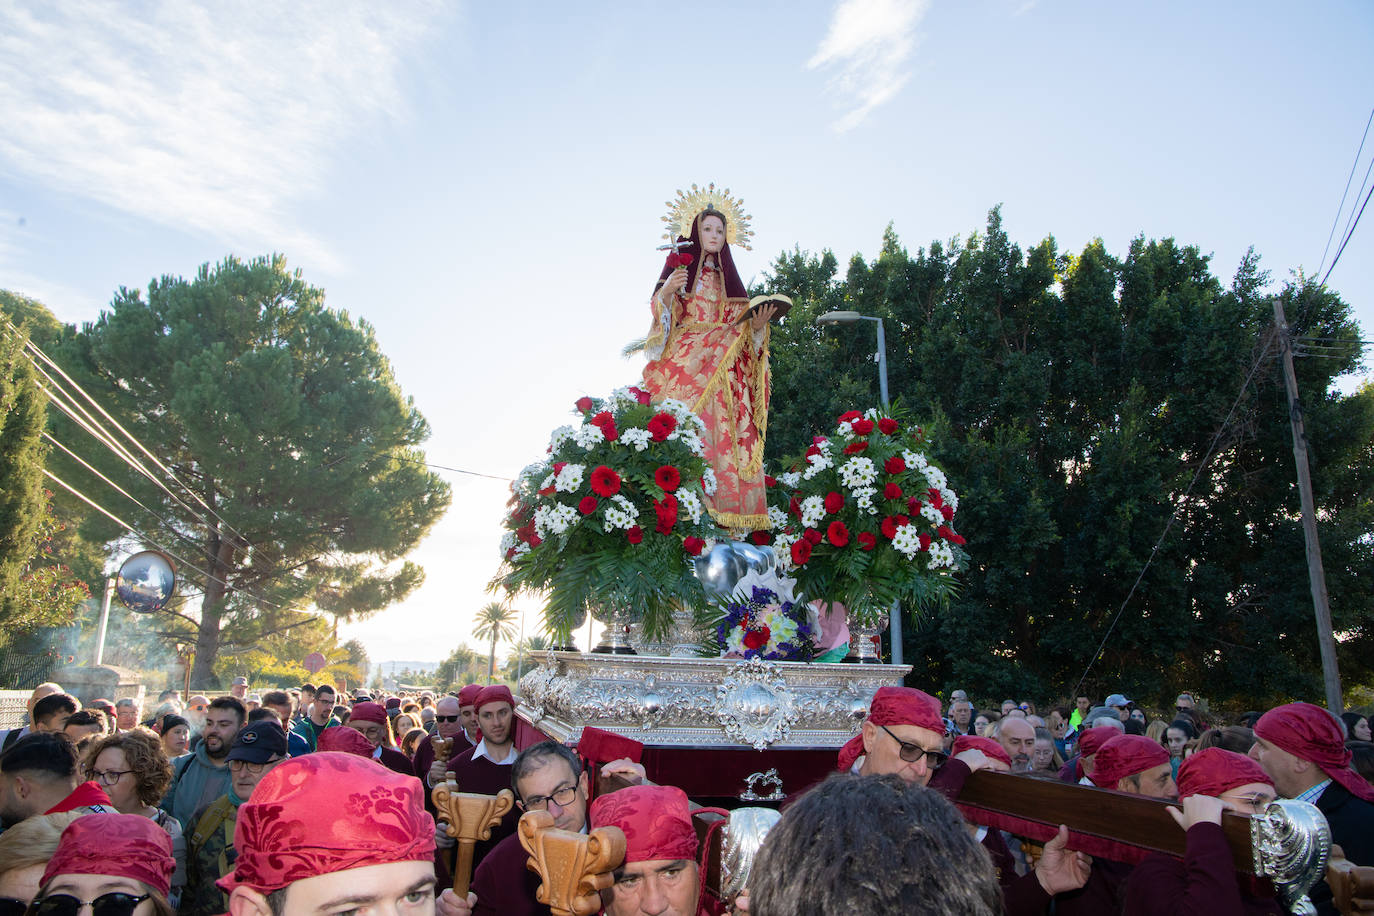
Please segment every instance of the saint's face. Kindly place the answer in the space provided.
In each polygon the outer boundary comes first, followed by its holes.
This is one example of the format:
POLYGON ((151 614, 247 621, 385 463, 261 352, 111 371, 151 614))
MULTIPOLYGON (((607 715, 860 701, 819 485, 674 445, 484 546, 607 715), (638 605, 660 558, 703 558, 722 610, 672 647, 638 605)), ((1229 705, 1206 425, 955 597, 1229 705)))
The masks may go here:
POLYGON ((722 250, 726 237, 725 225, 722 217, 711 215, 699 219, 698 230, 703 251, 709 253, 717 253, 722 250))

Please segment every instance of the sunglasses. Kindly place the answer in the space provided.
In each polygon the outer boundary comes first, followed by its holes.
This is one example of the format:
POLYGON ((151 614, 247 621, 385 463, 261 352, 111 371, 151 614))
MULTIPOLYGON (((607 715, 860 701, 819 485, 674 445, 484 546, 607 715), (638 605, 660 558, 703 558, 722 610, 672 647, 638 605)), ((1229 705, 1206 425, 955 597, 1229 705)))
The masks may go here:
POLYGON ((22 916, 27 911, 29 904, 22 900, 6 897, 0 897, 0 916, 22 916))
POLYGON ((136 896, 121 892, 112 892, 100 895, 91 901, 83 901, 69 894, 54 894, 35 901, 32 906, 33 916, 76 916, 84 906, 89 905, 92 909, 93 916, 131 916, 140 903, 150 898, 151 894, 146 893, 140 896, 136 896))
POLYGON ((878 726, 900 744, 899 757, 904 761, 913 763, 925 758, 928 765, 936 768, 943 764, 949 756, 940 750, 928 750, 916 744, 906 742, 899 738, 885 726, 878 726))
POLYGON ((436 722, 449 723, 453 723, 458 721, 460 717, 459 715, 436 715, 434 718, 436 722))

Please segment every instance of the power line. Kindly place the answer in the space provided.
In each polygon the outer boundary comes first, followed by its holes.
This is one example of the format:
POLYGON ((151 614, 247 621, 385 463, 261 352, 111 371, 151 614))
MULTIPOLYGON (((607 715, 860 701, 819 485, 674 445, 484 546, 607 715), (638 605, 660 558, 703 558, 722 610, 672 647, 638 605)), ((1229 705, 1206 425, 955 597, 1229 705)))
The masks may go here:
MULTIPOLYGON (((1349 188, 1371 126, 1374 122, 1374 109, 1372 109, 1368 120, 1347 180, 1337 212, 1334 218, 1327 242, 1317 268, 1316 272, 1320 272, 1323 265, 1338 223, 1340 214, 1342 212, 1349 188)), ((1374 166, 1374 159, 1370 162, 1374 166)), ((1358 199, 1359 191, 1356 196, 1358 199)), ((1366 181, 1368 176, 1367 172, 1366 181)))
MULTIPOLYGON (((1351 238, 1360 218, 1369 202, 1371 195, 1374 195, 1374 187, 1371 187, 1354 218, 1353 222, 1350 227, 1320 283, 1319 286, 1325 286, 1326 282, 1341 256, 1351 238)), ((1374 167, 1374 159, 1371 159, 1371 167, 1374 167)))
POLYGON ((1271 333, 1266 338, 1260 353, 1255 359, 1229 411, 1216 433, 1184 493, 1176 503, 1173 511, 1163 530, 1131 588, 1113 618, 1106 632, 1070 696, 1077 696, 1091 669, 1099 658, 1117 623, 1138 588, 1184 505, 1208 464, 1219 442, 1226 431, 1256 372, 1263 363, 1272 345, 1274 337, 1271 333))

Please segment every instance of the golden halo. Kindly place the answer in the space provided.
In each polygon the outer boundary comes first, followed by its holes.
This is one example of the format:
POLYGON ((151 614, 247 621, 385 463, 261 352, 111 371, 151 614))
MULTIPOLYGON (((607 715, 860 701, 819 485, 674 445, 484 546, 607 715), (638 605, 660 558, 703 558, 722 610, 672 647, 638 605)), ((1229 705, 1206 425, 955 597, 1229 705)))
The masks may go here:
POLYGON ((678 236, 690 237, 693 222, 699 213, 709 208, 720 211, 726 223, 726 240, 728 244, 749 250, 752 231, 749 226, 751 218, 743 209, 742 202, 731 195, 728 188, 717 190, 712 182, 702 189, 694 183, 686 194, 679 188, 676 201, 667 201, 668 213, 661 220, 668 225, 663 238, 672 243, 678 236))

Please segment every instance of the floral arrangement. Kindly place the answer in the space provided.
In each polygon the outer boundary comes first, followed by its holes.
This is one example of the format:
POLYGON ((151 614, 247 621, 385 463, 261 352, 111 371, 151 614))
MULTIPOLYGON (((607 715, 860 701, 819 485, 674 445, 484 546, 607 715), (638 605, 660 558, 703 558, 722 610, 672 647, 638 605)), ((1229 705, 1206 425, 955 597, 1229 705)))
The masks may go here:
POLYGON ((897 600, 914 609, 948 597, 956 589, 953 574, 966 563, 965 539, 953 529, 959 502, 944 473, 930 460, 925 432, 897 413, 868 412, 850 411, 839 417, 833 436, 817 436, 805 452, 791 462, 789 471, 766 481, 770 488, 770 516, 780 572, 791 572, 805 596, 845 604, 851 620, 872 624, 897 600))
POLYGON ((705 599, 700 584, 690 573, 689 562, 722 535, 705 508, 705 498, 715 490, 715 475, 703 457, 703 423, 684 403, 669 398, 653 405, 648 392, 633 386, 615 390, 608 399, 581 398, 575 403, 582 422, 553 430, 546 459, 525 468, 514 483, 500 548, 504 565, 493 584, 512 592, 523 590, 548 591, 545 626, 554 636, 566 638, 587 608, 616 601, 631 608, 650 637, 666 634, 675 604, 699 605, 705 599))
POLYGON ((815 639, 818 627, 806 605, 795 603, 762 584, 741 589, 725 607, 725 614, 716 625, 716 637, 723 656, 783 661, 809 661, 815 655, 815 639))

